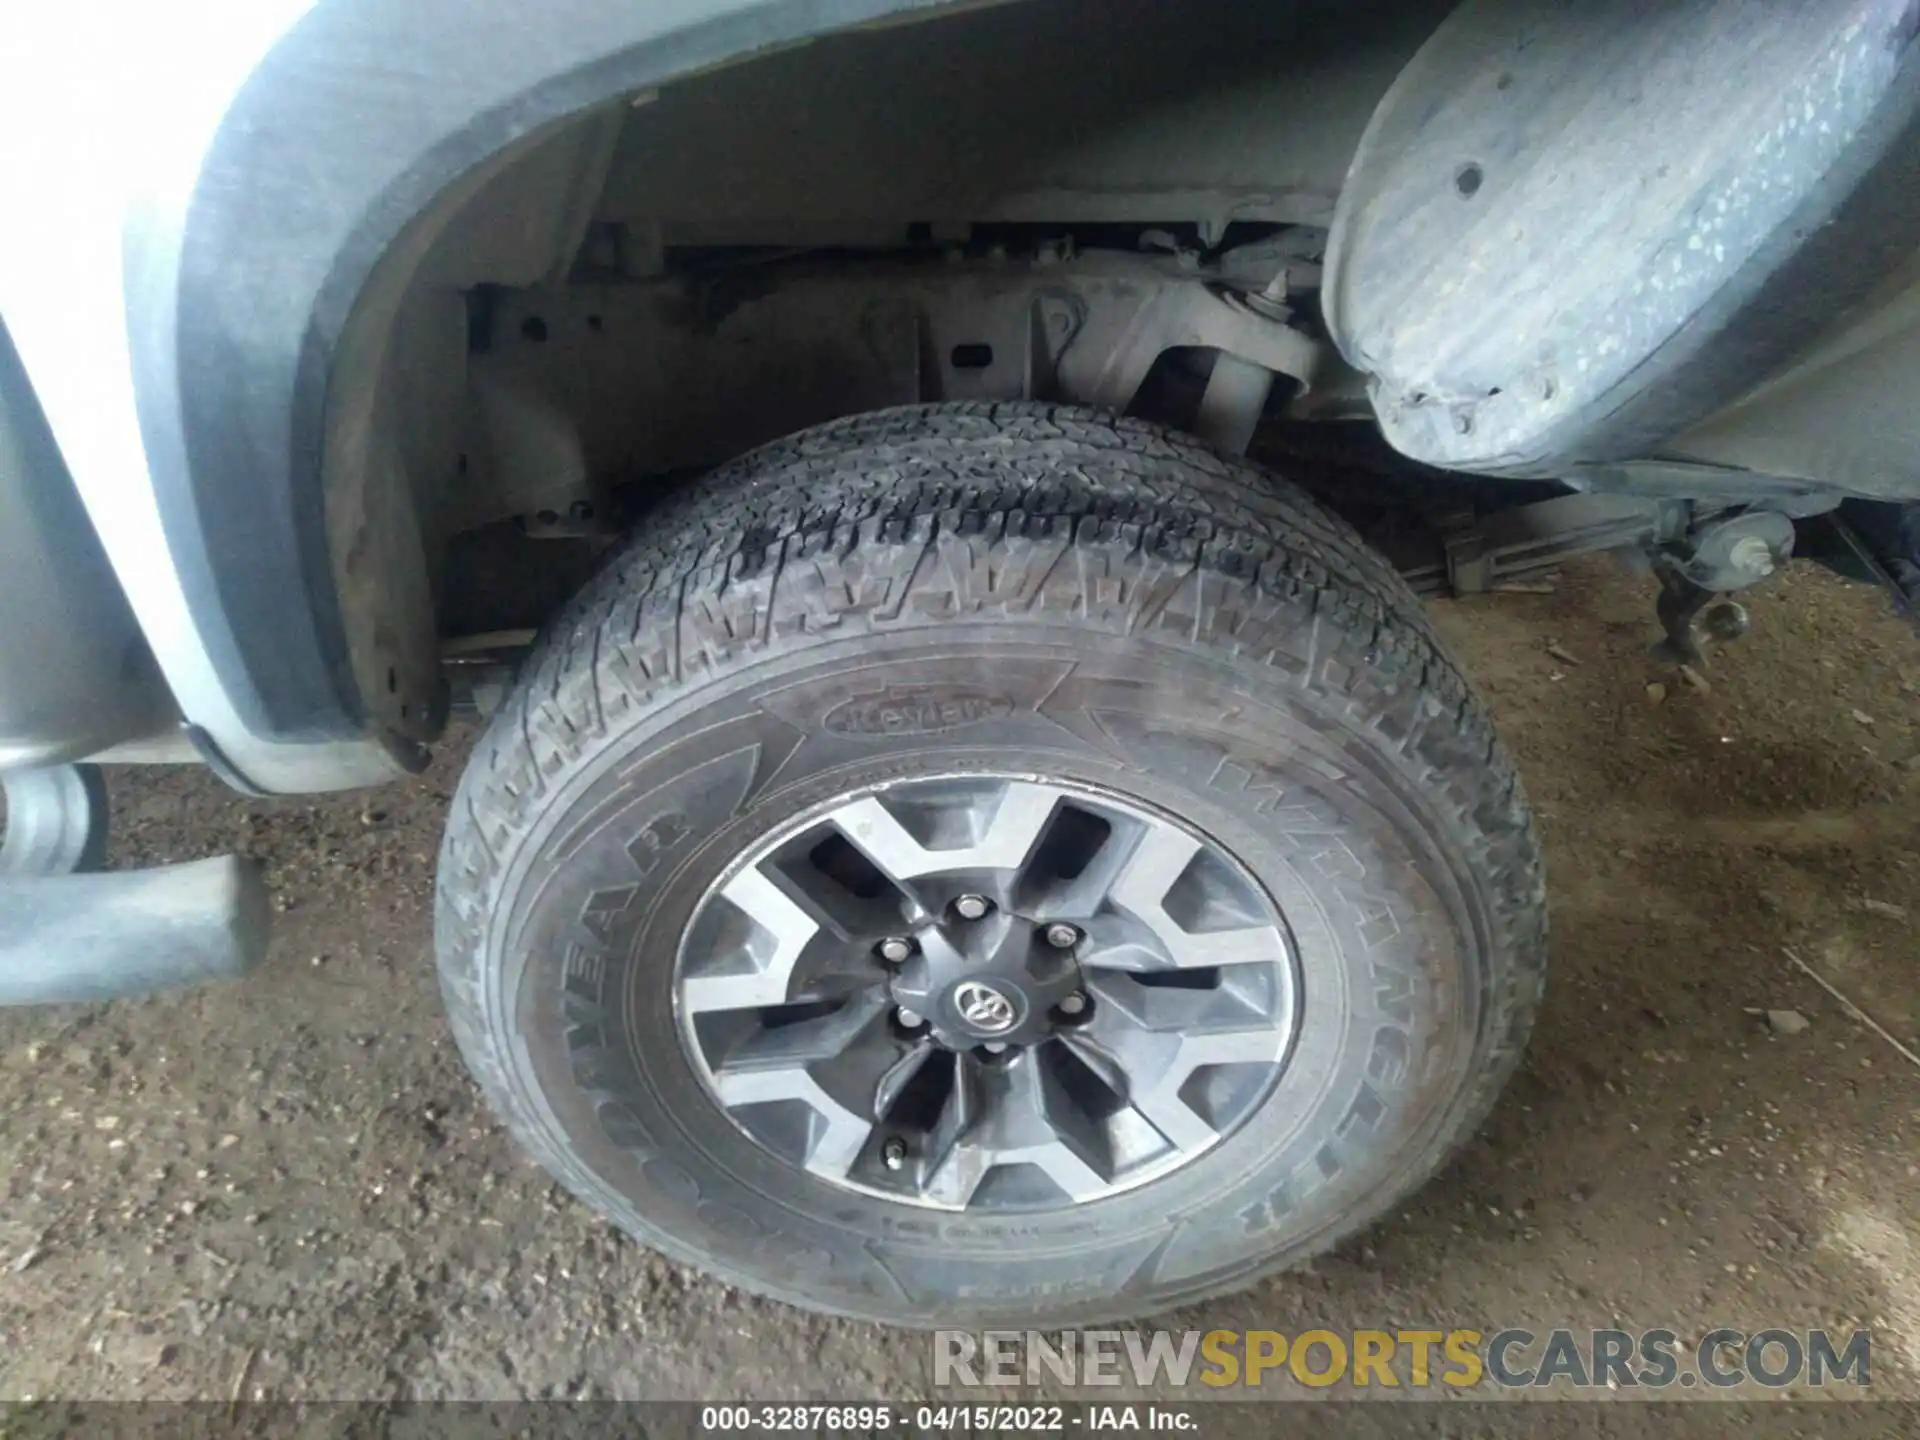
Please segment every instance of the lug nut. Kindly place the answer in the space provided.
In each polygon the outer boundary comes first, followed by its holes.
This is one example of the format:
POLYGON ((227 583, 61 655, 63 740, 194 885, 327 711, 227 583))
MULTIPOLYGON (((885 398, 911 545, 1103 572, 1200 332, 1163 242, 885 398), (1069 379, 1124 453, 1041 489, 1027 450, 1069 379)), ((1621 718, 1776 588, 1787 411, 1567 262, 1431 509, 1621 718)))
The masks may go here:
POLYGON ((953 903, 953 908, 960 918, 970 921, 976 921, 985 917, 993 907, 991 901, 984 896, 973 894, 959 896, 953 903))
POLYGON ((889 1137, 882 1146, 882 1160, 886 1168, 891 1171, 898 1171, 904 1168, 908 1155, 908 1147, 905 1141, 898 1137, 889 1137))
POLYGON ((984 1043, 982 1047, 988 1053, 998 1055, 1007 1051, 1008 1047, 1007 1042, 990 1041, 984 1043))
POLYGON ((887 937, 880 941, 876 948, 879 958, 891 964, 901 964, 913 955, 915 947, 913 941, 906 937, 887 937))
POLYGON ((1062 998, 1058 1003, 1057 1008, 1062 1015, 1071 1017, 1083 1014, 1088 1009, 1088 998, 1081 992, 1073 992, 1062 998))
POLYGON ((909 1030, 916 1029, 925 1024, 924 1016, 906 1006, 900 1006, 895 1009, 895 1019, 900 1028, 909 1030))
POLYGON ((1081 933, 1075 926, 1062 922, 1057 922, 1047 926, 1044 933, 1046 941, 1052 947, 1062 949, 1070 948, 1077 944, 1081 937, 1081 933))

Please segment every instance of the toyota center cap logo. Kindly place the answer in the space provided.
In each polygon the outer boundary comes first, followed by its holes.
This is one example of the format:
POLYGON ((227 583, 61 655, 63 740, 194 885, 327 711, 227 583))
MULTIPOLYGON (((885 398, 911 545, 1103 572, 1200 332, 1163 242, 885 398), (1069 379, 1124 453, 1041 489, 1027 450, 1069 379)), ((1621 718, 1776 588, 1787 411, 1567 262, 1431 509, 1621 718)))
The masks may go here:
POLYGON ((1013 1000, 1008 995, 991 985, 977 981, 966 981, 954 990, 953 1003, 961 1018, 971 1027, 984 1033, 998 1033, 1011 1028, 1018 1017, 1013 1000))

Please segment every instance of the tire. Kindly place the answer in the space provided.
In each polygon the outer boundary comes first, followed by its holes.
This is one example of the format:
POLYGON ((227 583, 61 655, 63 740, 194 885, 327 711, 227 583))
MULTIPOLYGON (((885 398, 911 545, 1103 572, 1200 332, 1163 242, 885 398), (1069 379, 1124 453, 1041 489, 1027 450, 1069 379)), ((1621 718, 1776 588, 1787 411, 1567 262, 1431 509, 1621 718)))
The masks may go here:
POLYGON ((549 627, 462 779, 441 858, 437 920, 440 974, 455 1033, 474 1075, 521 1141, 571 1190, 646 1244, 748 1290, 819 1311, 907 1325, 1065 1326, 1142 1315, 1237 1289, 1326 1249, 1394 1206, 1480 1125, 1522 1050, 1544 984, 1545 902, 1539 851, 1514 766, 1409 589, 1354 533, 1281 479, 1150 425, 1072 409, 1014 404, 910 407, 827 424, 745 456, 667 503, 549 627), (677 937, 693 905, 743 847, 831 791, 986 763, 1103 787, 1216 835, 1279 906, 1294 934, 1300 1001, 1292 1047, 1267 1099, 1236 1131, 1163 1178, 1091 1201, 1011 1214, 941 1211, 839 1188, 782 1161, 745 1135, 702 1085, 673 1018, 677 937))

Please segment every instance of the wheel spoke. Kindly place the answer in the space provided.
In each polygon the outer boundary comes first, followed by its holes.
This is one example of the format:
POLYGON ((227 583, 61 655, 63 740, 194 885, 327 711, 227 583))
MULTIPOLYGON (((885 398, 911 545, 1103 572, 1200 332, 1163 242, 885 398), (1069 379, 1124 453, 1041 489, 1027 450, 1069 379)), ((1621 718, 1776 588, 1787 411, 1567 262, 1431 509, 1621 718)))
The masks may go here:
MULTIPOLYGON (((1133 982, 1121 978, 1089 985, 1097 1000, 1095 1013, 1089 1024, 1060 1036, 1103 1081, 1117 1074, 1123 1082, 1117 1087, 1125 1104, 1149 1123, 1172 1146, 1183 1149, 1211 1143, 1218 1135, 1211 1123, 1188 1104, 1181 1091, 1195 1072, 1206 1066, 1252 1064, 1277 1065, 1289 1039, 1289 1017, 1242 1012, 1238 1020, 1217 1019, 1207 1030, 1187 1025, 1156 1026, 1151 1021, 1153 1005, 1131 1010, 1117 994, 1119 987, 1133 982)), ((1180 992, 1160 992, 1154 1000, 1180 992)))
POLYGON ((1159 935, 1174 966, 1178 968, 1213 968, 1243 964, 1270 964, 1285 961, 1288 955, 1285 938, 1277 926, 1251 926, 1233 929, 1195 933, 1176 930, 1159 935))
POLYGON ((1095 1119, 1061 1083, 1056 1071, 1048 1065, 1045 1046, 1025 1052, 1004 1068, 1011 1082, 1003 1098, 1003 1113, 1007 1120, 999 1150, 1000 1164, 1028 1163, 1045 1172, 1064 1193, 1076 1201, 1089 1199, 1108 1188, 1109 1179, 1105 1140, 1095 1119))
POLYGON ((933 848, 924 844, 896 817, 879 796, 869 796, 840 807, 827 816, 830 823, 894 881, 909 881, 947 872, 1015 871, 1027 860, 1058 803, 1058 793, 1045 786, 1013 780, 998 787, 997 798, 977 802, 981 808, 991 804, 976 838, 961 844, 933 848))
POLYGON ((1127 969, 1216 967, 1235 964, 1278 963, 1288 960, 1287 940, 1278 925, 1271 922, 1191 930, 1170 915, 1167 900, 1202 850, 1198 838, 1163 827, 1146 830, 1111 884, 1106 897, 1120 914, 1099 917, 1090 924, 1097 950, 1104 940, 1117 958, 1101 957, 1102 963, 1127 969))
POLYGON ((730 967, 717 973, 697 973, 683 978, 680 989, 682 1007, 689 1013, 775 1006, 786 1003, 795 966, 820 927, 801 905, 757 865, 738 872, 716 894, 752 923, 752 936, 731 955, 708 957, 709 962, 730 967))
POLYGON ((1109 892, 1110 900, 1123 911, 1143 918, 1152 914, 1163 914, 1164 901, 1174 885, 1188 869, 1202 847, 1197 837, 1166 827, 1154 827, 1144 830, 1122 867, 1109 892))
POLYGON ((925 1148, 926 1158, 919 1184, 921 1193, 935 1204, 954 1209, 966 1208, 991 1163, 986 1152, 973 1142, 973 1132, 980 1118, 981 1090, 978 1062, 966 1054, 953 1054, 954 1084, 934 1125, 930 1128, 925 1148))
POLYGON ((811 1109, 816 1117, 805 1157, 808 1167, 832 1176, 846 1176, 867 1145, 873 1123, 833 1093, 849 1093, 844 1085, 821 1082, 840 1078, 825 1072, 852 1059, 855 1067, 869 1069, 894 1053, 884 1026, 889 1002, 883 988, 875 985, 825 1015, 761 1027, 733 1045, 712 1073, 716 1094, 727 1108, 798 1101, 811 1109))
POLYGON ((1132 853, 1143 824, 1127 817, 1097 823, 1105 829, 1096 842, 1072 808, 1057 809, 1036 858, 1041 860, 1066 859, 1074 872, 1066 875, 1054 869, 1036 867, 1023 876, 1022 901, 1037 921, 1065 920, 1083 926, 1097 914, 1132 853), (1068 844, 1055 848, 1056 832, 1064 821, 1071 825, 1078 822, 1065 838, 1068 844))
POLYGON ((836 1100, 802 1066, 779 1070, 751 1070, 724 1072, 714 1077, 718 1094, 727 1108, 794 1101, 806 1104, 819 1120, 804 1159, 808 1168, 833 1177, 846 1176, 865 1147, 872 1128, 870 1122, 836 1100))
POLYGON ((928 1037, 917 1042, 884 1071, 874 1087, 873 1114, 885 1118, 896 1108, 908 1087, 918 1078, 925 1067, 951 1057, 952 1052, 946 1050, 928 1037))
MULTIPOLYGON (((987 1176, 996 1168, 1025 1165, 1044 1173, 1063 1195, 1076 1202, 1091 1199, 1109 1189, 1104 1138, 1096 1121, 1073 1098, 1045 1062, 1043 1046, 987 1066, 963 1058, 961 1068, 978 1087, 977 1115, 956 1121, 955 1137, 928 1171, 923 1190, 944 1205, 964 1207, 987 1176)), ((956 1087, 955 1114, 963 1113, 972 1084, 956 1087)))
POLYGON ((889 1006, 884 988, 876 986, 858 993, 828 1013, 788 1023, 763 1026, 730 1049, 716 1072, 724 1076, 739 1071, 783 1070, 829 1060, 845 1051, 860 1035, 881 1020, 889 1006))
POLYGON ((1275 925, 1260 925, 1199 932, 1183 931, 1163 914, 1133 917, 1099 916, 1085 922, 1090 964, 1103 968, 1138 972, 1165 969, 1221 969, 1242 965, 1270 965, 1286 961, 1289 953, 1284 933, 1275 925))
POLYGON ((870 860, 835 831, 827 840, 795 845, 789 853, 773 857, 766 867, 782 890, 813 919, 823 939, 858 948, 926 917, 914 897, 873 866, 870 860))

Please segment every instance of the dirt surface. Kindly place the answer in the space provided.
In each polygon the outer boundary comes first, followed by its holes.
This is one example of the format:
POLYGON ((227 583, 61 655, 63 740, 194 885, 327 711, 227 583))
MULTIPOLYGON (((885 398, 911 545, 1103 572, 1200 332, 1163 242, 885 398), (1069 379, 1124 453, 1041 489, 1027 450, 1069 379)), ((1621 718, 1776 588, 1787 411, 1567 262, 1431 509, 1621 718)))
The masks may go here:
MULTIPOLYGON (((1713 658, 1705 689, 1648 659, 1652 582, 1607 560, 1569 568, 1555 593, 1494 596, 1440 607, 1443 629, 1484 687, 1522 766, 1546 835, 1554 900, 1554 980, 1527 1063, 1483 1135, 1397 1217, 1308 1270, 1164 1323, 1185 1327, 1602 1326, 1873 1327, 1875 1390, 1920 1396, 1920 1072, 1787 961, 1788 946, 1911 1047, 1919 1048, 1920 645, 1875 594, 1802 567, 1753 598, 1754 634, 1713 658), (1754 1010, 1796 1010, 1808 1027, 1778 1036, 1754 1010)), ((271 963, 246 982, 184 997, 1 1015, 0 1396, 269 1398, 926 1396, 932 1355, 925 1337, 815 1318, 742 1295, 664 1261, 599 1222, 526 1163, 477 1102, 443 1022, 429 953, 433 855, 468 736, 455 736, 420 783, 317 803, 242 801, 199 772, 115 772, 116 864, 150 863, 236 849, 265 861, 281 913, 271 963)))

